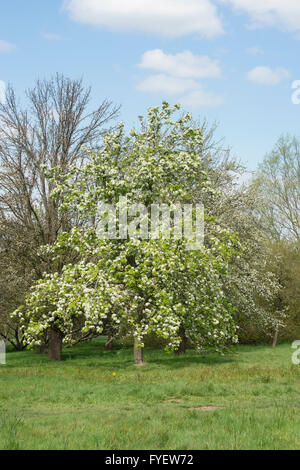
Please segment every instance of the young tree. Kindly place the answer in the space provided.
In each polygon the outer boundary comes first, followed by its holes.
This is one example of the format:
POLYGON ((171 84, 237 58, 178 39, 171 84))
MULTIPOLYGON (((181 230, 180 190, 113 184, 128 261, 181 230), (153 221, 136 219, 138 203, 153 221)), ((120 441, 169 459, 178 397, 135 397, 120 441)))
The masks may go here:
POLYGON ((173 116, 180 107, 171 108, 164 102, 161 109, 157 107, 148 110, 147 120, 141 119, 141 130, 131 130, 129 137, 125 136, 123 123, 114 133, 105 134, 103 147, 97 152, 89 151, 89 160, 82 168, 74 167, 69 174, 63 174, 59 168, 47 170, 50 182, 56 185, 52 198, 62 198, 64 202, 61 209, 76 214, 81 221, 81 227, 60 235, 54 247, 47 249, 56 256, 68 250, 79 252, 83 264, 64 268, 62 275, 58 273, 42 281, 28 298, 25 313, 17 313, 30 320, 26 335, 31 345, 38 341, 39 336, 48 326, 44 311, 49 308, 44 302, 46 298, 52 306, 51 322, 68 336, 70 329, 70 302, 73 309, 73 319, 82 314, 85 319, 82 331, 101 331, 104 319, 111 318, 116 328, 134 337, 134 356, 136 364, 143 364, 143 342, 145 335, 151 331, 168 340, 168 348, 178 348, 180 342, 179 331, 182 327, 198 349, 213 346, 219 349, 230 341, 236 341, 235 327, 232 318, 232 309, 225 297, 222 280, 227 271, 229 260, 239 252, 240 246, 236 235, 221 228, 210 218, 206 219, 208 240, 205 246, 198 246, 195 251, 187 249, 188 237, 171 237, 175 232, 175 208, 180 204, 194 203, 194 194, 215 196, 205 170, 199 148, 202 144, 202 129, 192 125, 192 115, 186 114, 173 121, 173 116), (104 236, 97 228, 107 215, 107 209, 99 212, 104 203, 113 204, 122 218, 125 200, 129 208, 129 237, 121 235, 122 226, 115 226, 117 236, 104 236), (140 235, 150 227, 144 209, 154 205, 170 208, 173 216, 170 228, 164 227, 158 236, 152 232, 147 240, 140 235), (91 288, 88 293, 88 298, 81 302, 77 293, 86 291, 81 284, 81 278, 68 277, 70 268, 84 272, 84 280, 91 288), (92 283, 86 271, 87 265, 97 274, 92 283), (109 301, 98 301, 99 290, 98 276, 100 281, 100 294, 109 301), (53 290, 60 294, 57 300, 53 294, 52 282, 58 283, 53 290))

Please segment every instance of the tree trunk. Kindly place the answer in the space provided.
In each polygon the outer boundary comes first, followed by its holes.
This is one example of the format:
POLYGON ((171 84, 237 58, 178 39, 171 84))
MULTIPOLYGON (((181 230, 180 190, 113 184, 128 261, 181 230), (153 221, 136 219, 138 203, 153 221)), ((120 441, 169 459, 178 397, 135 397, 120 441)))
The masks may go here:
POLYGON ((185 334, 185 331, 183 327, 181 327, 179 331, 179 334, 181 338, 181 342, 177 350, 174 351, 175 355, 179 355, 184 354, 186 353, 187 343, 187 338, 185 334))
POLYGON ((273 342, 273 347, 274 349, 277 345, 279 333, 279 327, 277 326, 276 328, 274 337, 273 342))
POLYGON ((108 341, 105 347, 106 352, 107 351, 111 351, 113 346, 113 339, 110 337, 108 337, 108 341))
POLYGON ((38 348, 38 354, 45 354, 47 353, 48 345, 45 343, 41 344, 38 348))
POLYGON ((57 361, 61 361, 62 359, 62 343, 63 337, 62 333, 57 327, 53 325, 50 330, 49 344, 49 348, 48 357, 53 360, 57 361))
POLYGON ((134 342, 134 364, 137 365, 141 366, 144 365, 144 351, 143 347, 140 346, 139 341, 135 339, 134 342))

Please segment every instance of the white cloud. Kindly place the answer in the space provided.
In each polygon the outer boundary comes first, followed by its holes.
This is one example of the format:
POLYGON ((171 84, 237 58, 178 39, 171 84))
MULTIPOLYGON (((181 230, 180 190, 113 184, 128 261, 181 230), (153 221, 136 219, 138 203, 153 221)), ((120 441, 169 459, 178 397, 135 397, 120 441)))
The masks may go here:
POLYGON ((200 85, 198 89, 180 98, 179 101, 183 106, 198 108, 202 107, 221 106, 224 102, 224 97, 208 92, 206 92, 200 85))
POLYGON ((4 104, 5 102, 6 85, 4 81, 0 80, 0 104, 4 104))
POLYGON ((170 54, 166 54, 160 49, 156 49, 154 50, 150 50, 143 54, 140 66, 141 68, 150 69, 178 77, 187 78, 197 78, 220 77, 221 71, 218 61, 212 59, 207 56, 194 55, 191 51, 185 51, 174 55, 170 54))
POLYGON ((224 3, 230 4, 239 11, 248 13, 250 16, 251 26, 256 27, 269 26, 276 27, 282 30, 289 31, 296 31, 300 30, 300 4, 299 0, 220 0, 224 3))
POLYGON ((265 85, 277 85, 290 76, 288 70, 281 68, 271 69, 270 67, 262 66, 258 66, 247 73, 247 79, 253 82, 265 85))
POLYGON ((64 0, 64 7, 69 13, 72 19, 75 21, 103 27, 116 31, 123 31, 138 32, 156 34, 162 36, 170 36, 177 37, 192 34, 198 34, 207 38, 211 38, 219 35, 223 33, 223 29, 221 21, 218 16, 216 7, 211 2, 211 0, 93 0, 64 0))
POLYGON ((138 84, 137 89, 141 91, 156 93, 161 93, 166 96, 183 95, 177 101, 181 103, 184 106, 198 108, 212 106, 220 106, 224 102, 223 97, 205 91, 200 83, 194 80, 190 79, 174 77, 163 74, 158 74, 156 75, 151 75, 138 84))
POLYGON ((199 86, 197 82, 193 80, 169 76, 162 74, 155 74, 157 75, 152 75, 146 78, 138 84, 137 89, 141 91, 156 93, 163 93, 167 95, 174 95, 183 93, 190 90, 196 90, 199 86))
POLYGON ((16 49, 16 45, 12 43, 7 42, 3 40, 0 40, 0 53, 6 53, 14 51, 16 49))
POLYGON ((223 98, 219 96, 204 90, 199 78, 220 77, 221 73, 221 69, 219 63, 206 56, 195 55, 189 51, 185 51, 174 55, 165 53, 160 49, 144 52, 139 68, 150 69, 157 72, 163 72, 150 75, 138 83, 137 89, 141 91, 155 93, 160 93, 166 96, 182 96, 177 100, 185 106, 191 107, 218 106, 223 103, 223 98))

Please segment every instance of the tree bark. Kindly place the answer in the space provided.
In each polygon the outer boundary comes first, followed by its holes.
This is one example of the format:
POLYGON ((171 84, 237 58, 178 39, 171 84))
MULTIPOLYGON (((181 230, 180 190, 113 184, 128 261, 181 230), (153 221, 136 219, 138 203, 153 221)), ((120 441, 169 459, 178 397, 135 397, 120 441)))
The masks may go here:
POLYGON ((279 333, 279 327, 277 326, 276 328, 274 337, 273 342, 273 347, 274 349, 277 345, 279 333))
POLYGON ((113 339, 110 337, 108 337, 108 342, 106 343, 105 350, 107 351, 111 351, 113 346, 113 339))
POLYGON ((134 342, 134 364, 140 366, 144 365, 144 348, 140 346, 139 341, 135 339, 134 342))
POLYGON ((184 354, 186 353, 187 343, 187 339, 184 328, 182 326, 179 331, 179 334, 181 338, 181 342, 177 350, 174 351, 175 355, 179 355, 184 354))
POLYGON ((50 330, 49 346, 48 357, 53 360, 57 361, 61 361, 62 359, 62 343, 63 337, 62 333, 57 327, 53 325, 50 330))
POLYGON ((48 345, 44 343, 45 344, 41 344, 38 348, 38 354, 45 354, 47 353, 48 345))

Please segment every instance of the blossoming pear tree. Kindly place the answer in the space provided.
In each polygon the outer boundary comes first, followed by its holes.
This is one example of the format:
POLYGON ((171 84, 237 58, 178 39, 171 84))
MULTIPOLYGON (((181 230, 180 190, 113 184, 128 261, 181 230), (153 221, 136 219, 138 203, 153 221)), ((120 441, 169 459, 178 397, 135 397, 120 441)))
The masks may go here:
POLYGON ((73 167, 67 175, 61 174, 59 168, 44 171, 55 186, 52 198, 63 197, 62 210, 68 211, 79 223, 70 233, 61 233, 54 245, 45 247, 46 252, 57 258, 68 249, 78 254, 78 262, 64 267, 61 273, 48 274, 34 286, 23 308, 14 313, 25 319, 27 341, 32 345, 39 343, 42 334, 49 329, 56 331, 61 341, 72 343, 73 332, 80 327, 81 334, 102 333, 105 322, 110 321, 118 335, 127 335, 134 338, 134 362, 143 365, 144 336, 152 332, 165 339, 169 349, 177 349, 181 341, 181 328, 197 348, 213 347, 220 349, 228 343, 237 341, 231 306, 226 299, 223 285, 229 261, 240 253, 241 247, 236 235, 219 227, 212 218, 206 218, 206 242, 193 250, 189 249, 184 230, 185 221, 180 221, 182 237, 175 237, 175 208, 179 205, 192 203, 194 194, 209 194, 210 198, 215 197, 198 151, 202 141, 202 130, 192 125, 192 115, 186 114, 175 117, 180 106, 171 107, 164 101, 162 107, 150 108, 146 119, 140 118, 140 130, 133 129, 126 137, 124 123, 120 124, 115 132, 106 134, 100 152, 87 151, 87 163, 82 167, 73 167), (171 208, 171 226, 143 237, 141 232, 149 230, 149 222, 143 209, 154 205, 171 208), (104 204, 112 204, 119 218, 113 227, 107 213, 99 211, 104 204), (128 214, 126 234, 119 215, 124 213, 124 200, 128 206, 136 210, 128 214), (99 226, 104 221, 112 229, 105 237, 99 226))

